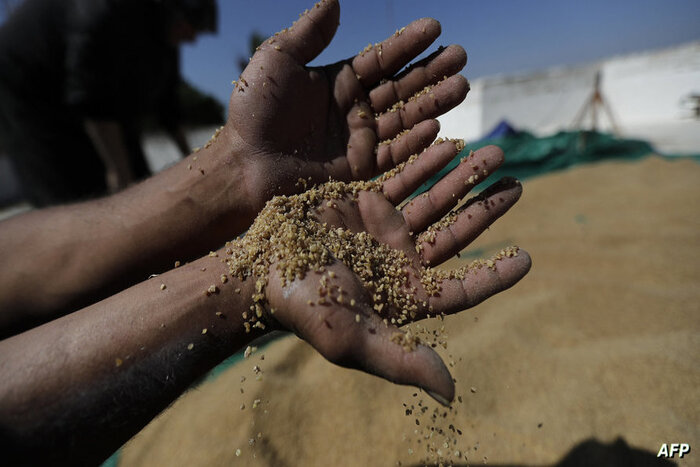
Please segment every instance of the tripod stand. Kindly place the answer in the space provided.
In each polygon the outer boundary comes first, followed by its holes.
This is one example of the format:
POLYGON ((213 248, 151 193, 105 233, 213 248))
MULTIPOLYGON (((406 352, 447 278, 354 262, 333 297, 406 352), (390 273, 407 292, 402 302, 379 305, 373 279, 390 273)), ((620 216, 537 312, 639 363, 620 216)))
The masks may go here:
POLYGON ((601 109, 606 114, 615 135, 620 137, 620 131, 615 118, 609 105, 604 98, 600 88, 601 76, 601 72, 597 70, 595 77, 593 93, 586 101, 574 120, 573 125, 575 129, 582 129, 584 120, 590 113, 591 125, 591 131, 597 131, 598 123, 598 114, 601 109))

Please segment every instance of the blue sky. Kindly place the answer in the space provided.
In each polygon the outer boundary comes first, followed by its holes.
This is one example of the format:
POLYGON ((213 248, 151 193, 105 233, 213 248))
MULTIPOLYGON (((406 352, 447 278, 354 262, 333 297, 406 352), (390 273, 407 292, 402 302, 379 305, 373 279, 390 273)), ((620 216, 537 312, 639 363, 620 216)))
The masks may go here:
MULTIPOLYGON (((370 42, 378 42, 402 26, 417 18, 429 16, 441 21, 443 34, 435 44, 459 43, 467 50, 469 62, 462 73, 469 78, 539 69, 547 66, 584 63, 610 56, 672 45, 700 39, 700 0, 636 0, 632 1, 590 0, 586 1, 558 0, 527 1, 523 0, 437 0, 429 1, 407 0, 342 0, 340 25, 333 42, 313 64, 326 64, 356 54, 370 42)), ((237 56, 247 56, 249 34, 255 30, 267 35, 290 25, 304 9, 313 6, 312 1, 292 0, 282 1, 262 0, 244 2, 237 0, 219 0, 219 33, 215 36, 201 36, 195 45, 189 45, 183 48, 183 75, 201 88, 226 102, 231 90, 230 82, 238 75, 237 56)))

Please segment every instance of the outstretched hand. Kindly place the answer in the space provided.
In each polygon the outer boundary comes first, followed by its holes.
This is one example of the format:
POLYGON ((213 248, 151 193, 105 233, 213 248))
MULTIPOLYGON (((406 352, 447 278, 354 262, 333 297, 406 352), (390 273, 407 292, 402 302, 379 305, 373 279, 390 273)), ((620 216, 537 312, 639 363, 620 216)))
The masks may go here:
MULTIPOLYGON (((503 151, 493 146, 482 149, 467 158, 427 192, 397 209, 397 205, 422 183, 448 163, 460 149, 451 141, 432 146, 399 174, 384 181, 381 191, 360 191, 355 198, 348 196, 330 202, 320 201, 308 214, 331 230, 339 228, 355 233, 367 232, 378 242, 377 250, 384 245, 406 257, 403 268, 407 279, 400 292, 410 294, 416 307, 409 313, 398 308, 376 306, 379 293, 385 302, 388 290, 378 290, 336 257, 322 272, 311 272, 286 284, 271 266, 266 292, 269 306, 275 310, 271 320, 297 333, 329 360, 340 365, 360 369, 398 383, 420 386, 441 403, 448 404, 454 398, 454 384, 449 372, 437 354, 428 346, 406 341, 405 336, 396 326, 431 316, 454 313, 473 306, 493 295, 512 286, 528 272, 531 263, 528 254, 522 250, 512 249, 491 260, 483 261, 463 274, 448 276, 438 284, 440 288, 430 291, 424 287, 426 277, 432 272, 425 267, 438 265, 459 252, 513 205, 519 199, 522 189, 517 180, 506 178, 495 183, 455 211, 450 212, 469 191, 502 163, 503 151)), ((350 263, 358 263, 361 258, 354 258, 350 263)))
POLYGON ((454 45, 438 51, 426 59, 399 73, 408 63, 427 48, 440 34, 439 22, 427 18, 415 21, 387 39, 344 61, 321 67, 306 67, 332 40, 339 22, 339 6, 337 0, 323 0, 300 17, 293 26, 271 37, 261 45, 236 83, 230 100, 229 117, 222 134, 232 147, 242 146, 247 172, 243 178, 249 197, 258 210, 274 194, 291 193, 299 177, 317 183, 332 177, 337 180, 365 179, 387 170, 428 146, 438 134, 439 125, 435 118, 461 103, 468 90, 468 82, 458 73, 466 63, 466 54, 462 48, 454 45))

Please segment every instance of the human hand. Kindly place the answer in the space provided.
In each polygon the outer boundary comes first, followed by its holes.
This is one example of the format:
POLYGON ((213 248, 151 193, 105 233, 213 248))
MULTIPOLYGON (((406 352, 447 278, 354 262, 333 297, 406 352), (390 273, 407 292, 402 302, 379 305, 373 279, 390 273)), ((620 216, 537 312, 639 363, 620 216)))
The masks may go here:
MULTIPOLYGON (((248 243, 236 250, 248 252, 229 265, 255 257, 259 264, 270 269, 265 277, 257 275, 256 290, 259 294, 251 310, 259 309, 256 327, 283 326, 307 341, 331 362, 375 374, 394 382, 421 387, 444 405, 454 398, 454 384, 449 372, 435 351, 398 330, 397 326, 432 316, 440 316, 464 310, 513 285, 527 273, 531 263, 528 254, 515 248, 506 250, 493 259, 479 262, 452 274, 425 268, 429 265, 439 265, 465 247, 516 202, 523 189, 515 179, 502 179, 452 213, 446 215, 473 187, 501 164, 503 156, 501 150, 492 146, 480 150, 464 160, 424 195, 420 195, 397 210, 397 205, 422 183, 450 161, 459 148, 451 141, 432 146, 395 176, 380 182, 365 183, 364 189, 354 190, 345 184, 330 183, 293 198, 274 198, 248 233, 248 243), (260 255, 260 244, 269 254, 264 260, 260 255)), ((253 274, 264 270, 253 267, 253 274)))
POLYGON ((230 98, 229 117, 222 134, 232 148, 240 147, 244 160, 239 164, 248 169, 242 178, 255 213, 275 194, 292 193, 299 178, 319 184, 331 177, 336 180, 366 179, 387 170, 428 146, 437 135, 439 125, 435 118, 463 101, 468 89, 467 79, 457 74, 466 63, 466 54, 461 47, 453 45, 439 51, 405 71, 397 74, 405 65, 428 47, 440 34, 440 23, 428 18, 415 21, 383 42, 347 60, 321 67, 305 66, 329 44, 338 26, 339 8, 337 0, 324 0, 307 12, 291 27, 273 36, 261 45, 240 77, 230 98), (421 95, 411 98, 432 85, 421 95))

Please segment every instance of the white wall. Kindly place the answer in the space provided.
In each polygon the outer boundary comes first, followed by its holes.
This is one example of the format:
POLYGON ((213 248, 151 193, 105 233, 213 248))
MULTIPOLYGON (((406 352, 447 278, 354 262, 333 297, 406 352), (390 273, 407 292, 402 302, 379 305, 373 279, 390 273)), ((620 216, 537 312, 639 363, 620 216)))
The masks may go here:
MULTIPOLYGON (((557 67, 535 72, 510 76, 493 76, 472 81, 472 91, 466 101, 440 119, 442 127, 441 136, 462 137, 468 140, 477 139, 505 118, 515 127, 541 135, 550 134, 562 129, 571 129, 576 117, 592 93, 596 72, 602 72, 601 90, 624 137, 644 135, 651 141, 668 139, 671 134, 676 141, 681 138, 680 148, 689 151, 700 152, 700 121, 692 119, 690 111, 681 102, 691 94, 700 94, 700 40, 672 48, 612 58, 591 64, 569 67, 557 67)), ((599 129, 609 131, 611 126, 606 114, 599 112, 599 129)), ((590 127, 590 120, 585 120, 584 127, 590 127)))
POLYGON ((470 83, 470 89, 464 102, 449 112, 439 119, 441 125, 440 136, 444 138, 463 138, 466 140, 474 140, 479 138, 486 131, 483 127, 482 122, 482 112, 483 106, 482 101, 484 80, 476 80, 470 83))
POLYGON ((605 61, 602 66, 603 74, 603 91, 619 118, 622 127, 663 121, 681 120, 686 115, 681 106, 682 99, 691 93, 700 94, 700 42, 695 42, 681 47, 655 52, 642 53, 605 61))

